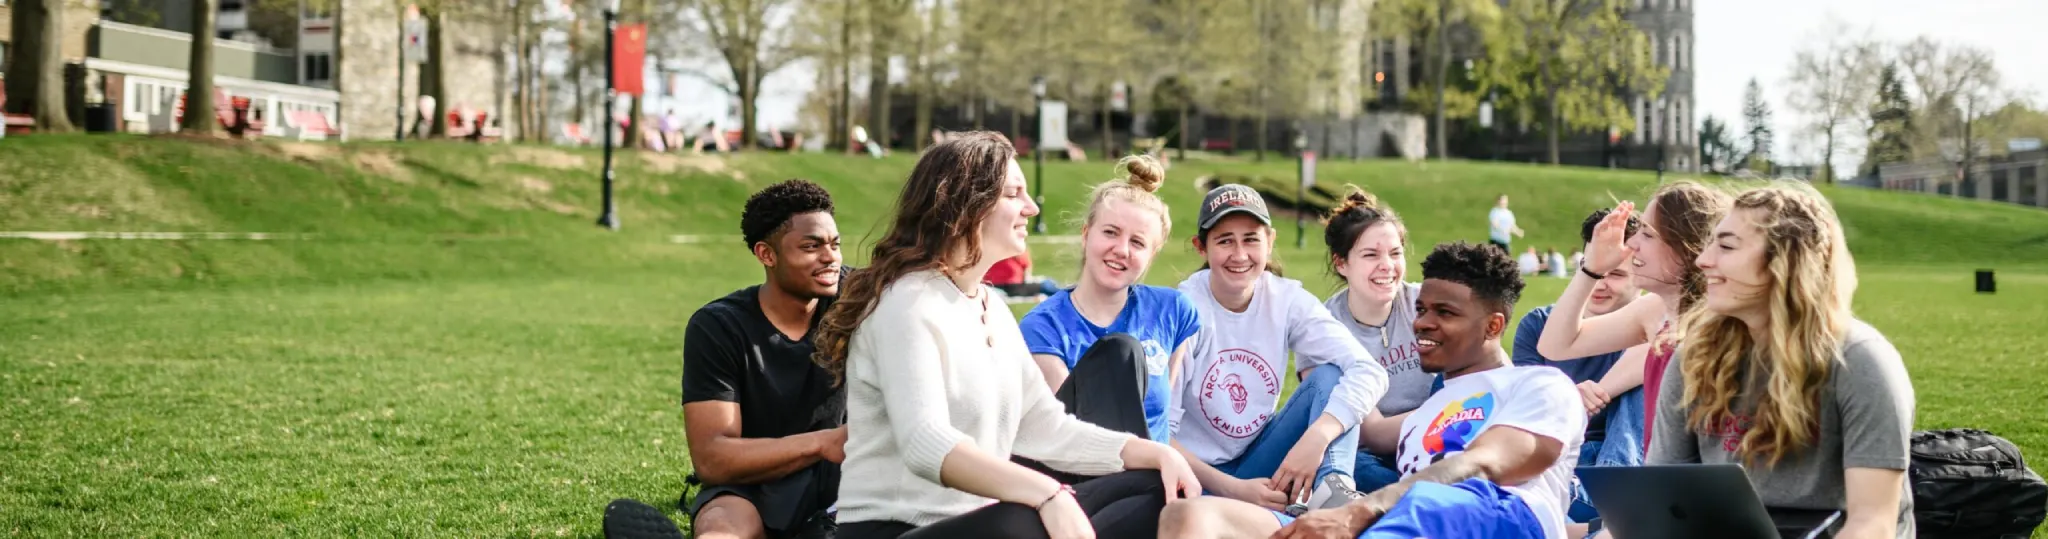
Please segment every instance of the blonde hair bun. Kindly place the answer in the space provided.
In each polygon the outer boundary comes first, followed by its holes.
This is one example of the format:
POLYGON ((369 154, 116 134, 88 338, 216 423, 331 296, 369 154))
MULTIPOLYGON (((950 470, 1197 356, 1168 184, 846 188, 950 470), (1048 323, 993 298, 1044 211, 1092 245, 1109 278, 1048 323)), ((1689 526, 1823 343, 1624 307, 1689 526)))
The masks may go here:
POLYGON ((1148 193, 1156 192, 1163 184, 1165 179, 1165 171, 1163 166, 1155 159, 1147 155, 1133 155, 1122 158, 1116 165, 1126 173, 1125 182, 1148 193))
POLYGON ((1341 205, 1334 213, 1341 213, 1356 208, 1370 209, 1376 211, 1381 210, 1381 206, 1376 196, 1355 185, 1347 185, 1348 191, 1343 200, 1341 205))

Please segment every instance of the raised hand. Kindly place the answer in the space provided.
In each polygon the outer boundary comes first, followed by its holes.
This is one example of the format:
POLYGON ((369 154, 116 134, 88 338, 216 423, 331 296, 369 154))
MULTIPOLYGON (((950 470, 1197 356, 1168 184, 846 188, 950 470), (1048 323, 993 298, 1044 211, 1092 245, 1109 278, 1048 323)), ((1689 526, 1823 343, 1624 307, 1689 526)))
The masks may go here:
POLYGON ((1626 225, 1633 212, 1633 202, 1623 201, 1595 227, 1592 239, 1587 246, 1584 267, 1592 272, 1604 275, 1626 263, 1634 253, 1626 244, 1626 225))

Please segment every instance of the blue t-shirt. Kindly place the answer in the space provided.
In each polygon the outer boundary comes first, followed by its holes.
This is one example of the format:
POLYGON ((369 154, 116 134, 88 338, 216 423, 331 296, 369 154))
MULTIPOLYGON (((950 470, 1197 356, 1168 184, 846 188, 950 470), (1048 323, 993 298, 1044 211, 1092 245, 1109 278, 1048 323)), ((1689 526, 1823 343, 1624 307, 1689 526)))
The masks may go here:
POLYGON ((1166 414, 1172 393, 1168 368, 1173 351, 1195 335, 1200 326, 1200 316, 1193 303, 1175 289, 1138 285, 1130 288, 1130 297, 1114 322, 1108 327, 1096 326, 1081 315, 1072 303, 1069 290, 1059 291, 1027 313, 1019 324, 1030 353, 1060 357, 1071 370, 1093 344, 1102 337, 1114 333, 1128 334, 1140 342, 1144 350, 1148 382, 1143 401, 1144 413, 1152 440, 1164 443, 1168 435, 1166 414))
MULTIPOLYGON (((1526 314, 1519 324, 1515 334, 1512 356, 1513 363, 1518 366, 1550 366, 1558 369, 1571 378, 1574 384, 1590 381, 1598 381, 1606 375, 1622 356, 1621 351, 1561 361, 1552 360, 1541 355, 1538 351, 1538 343, 1555 304, 1538 308, 1526 314)), ((1586 441, 1603 441, 1608 415, 1606 408, 1588 418, 1586 441)))

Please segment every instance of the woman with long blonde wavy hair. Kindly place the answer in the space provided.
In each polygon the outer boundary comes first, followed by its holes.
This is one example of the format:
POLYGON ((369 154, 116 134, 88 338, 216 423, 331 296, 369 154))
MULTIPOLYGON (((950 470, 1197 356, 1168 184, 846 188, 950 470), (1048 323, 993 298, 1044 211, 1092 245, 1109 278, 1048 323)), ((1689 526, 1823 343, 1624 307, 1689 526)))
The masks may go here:
POLYGON ((1842 227, 1829 201, 1804 184, 1778 183, 1749 190, 1735 199, 1732 210, 1713 229, 1712 239, 1695 261, 1705 279, 1704 307, 1685 314, 1679 354, 1685 359, 1666 373, 1648 463, 1742 464, 1764 504, 1770 507, 1845 511, 1844 525, 1837 538, 1904 538, 1914 537, 1910 496, 1904 480, 1914 408, 1914 392, 1898 351, 1877 330, 1855 318, 1850 307, 1858 280, 1842 227))

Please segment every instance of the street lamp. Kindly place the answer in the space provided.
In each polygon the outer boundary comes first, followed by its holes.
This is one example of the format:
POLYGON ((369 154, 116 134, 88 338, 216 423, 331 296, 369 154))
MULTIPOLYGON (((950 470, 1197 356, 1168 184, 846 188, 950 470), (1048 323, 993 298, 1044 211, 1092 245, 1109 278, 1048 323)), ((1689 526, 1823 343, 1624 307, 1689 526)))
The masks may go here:
POLYGON ((1313 155, 1306 152, 1309 143, 1305 130, 1297 120, 1293 126, 1294 134, 1292 144, 1297 155, 1299 176, 1297 183, 1298 189, 1296 202, 1297 228, 1297 249, 1305 248, 1306 244, 1305 229, 1305 216, 1307 212, 1306 195, 1306 188, 1313 180, 1313 155))
POLYGON ((1034 199, 1036 204, 1041 207, 1040 213, 1034 217, 1033 231, 1037 234, 1045 234, 1046 230, 1043 219, 1045 200, 1043 196, 1043 160, 1044 134, 1043 101, 1046 95, 1046 84, 1043 76, 1036 76, 1032 79, 1031 90, 1034 101, 1034 118, 1037 122, 1036 135, 1033 139, 1033 148, 1031 148, 1034 160, 1034 199))
POLYGON ((611 230, 617 230, 620 224, 616 212, 613 191, 614 181, 613 158, 613 126, 616 116, 616 91, 614 87, 615 55, 614 49, 620 0, 609 0, 603 14, 605 25, 605 85, 603 121, 603 159, 602 180, 603 208, 597 224, 611 230))

